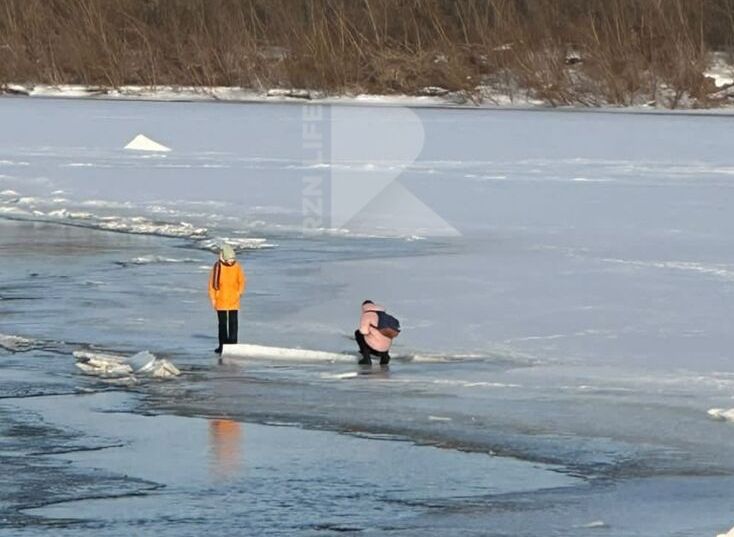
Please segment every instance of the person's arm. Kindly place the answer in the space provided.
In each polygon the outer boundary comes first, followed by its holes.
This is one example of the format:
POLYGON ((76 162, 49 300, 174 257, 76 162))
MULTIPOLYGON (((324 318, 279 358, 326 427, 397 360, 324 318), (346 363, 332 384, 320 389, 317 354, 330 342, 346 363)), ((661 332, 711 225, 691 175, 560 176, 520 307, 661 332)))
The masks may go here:
POLYGON ((371 326, 375 324, 374 320, 377 314, 373 312, 366 312, 362 314, 361 318, 359 331, 365 336, 369 334, 371 326))
POLYGON ((211 304, 214 309, 216 309, 216 291, 214 288, 214 274, 216 269, 215 265, 210 272, 208 283, 208 292, 211 304))

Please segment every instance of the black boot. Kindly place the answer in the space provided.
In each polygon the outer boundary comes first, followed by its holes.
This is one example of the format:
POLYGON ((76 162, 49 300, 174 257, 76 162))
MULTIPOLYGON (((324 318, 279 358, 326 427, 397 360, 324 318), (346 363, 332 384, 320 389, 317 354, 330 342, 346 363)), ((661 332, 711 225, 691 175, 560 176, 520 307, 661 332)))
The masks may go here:
POLYGON ((362 352, 362 357, 357 364, 362 365, 370 365, 372 364, 371 357, 369 351, 365 352, 362 352))
POLYGON ((357 364, 361 365, 371 365, 371 350, 366 343, 364 336, 360 333, 359 329, 354 332, 355 339, 359 347, 359 351, 362 357, 357 364))
POLYGON ((385 366, 389 364, 390 360, 390 358, 389 353, 386 352, 381 355, 380 364, 380 365, 385 366))

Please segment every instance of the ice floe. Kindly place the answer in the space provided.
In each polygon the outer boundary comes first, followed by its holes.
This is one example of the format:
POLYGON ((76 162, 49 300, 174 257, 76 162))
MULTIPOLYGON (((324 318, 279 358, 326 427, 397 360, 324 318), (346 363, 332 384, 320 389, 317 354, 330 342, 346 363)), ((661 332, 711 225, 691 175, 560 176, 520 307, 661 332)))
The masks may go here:
POLYGON ((120 264, 144 265, 153 264, 167 264, 190 263, 194 263, 198 260, 190 258, 172 258, 155 255, 149 255, 136 257, 127 262, 121 262, 120 264))
POLYGON ((338 361, 347 361, 352 362, 356 361, 355 355, 351 354, 309 350, 294 348, 286 348, 247 344, 237 344, 233 345, 223 345, 222 357, 247 358, 256 358, 272 360, 319 361, 331 362, 338 361))
POLYGON ((181 371, 168 360, 157 357, 148 351, 144 351, 128 357, 88 351, 75 351, 73 354, 76 360, 76 365, 84 374, 106 378, 112 378, 133 377, 137 375, 159 378, 169 378, 179 376, 181 371))
MULTIPOLYGON (((287 361, 355 362, 357 361, 356 346, 354 353, 344 352, 334 352, 284 347, 279 347, 251 344, 235 344, 233 345, 224 345, 222 356, 228 358, 245 358, 276 361, 280 360, 287 361)), ((440 355, 426 355, 409 353, 397 354, 391 354, 394 362, 404 362, 439 363, 469 360, 497 360, 496 357, 486 355, 470 354, 440 355)), ((470 387, 493 387, 510 388, 519 387, 519 385, 487 382, 455 381, 459 385, 470 387)), ((530 362, 523 359, 507 355, 500 359, 525 364, 530 362)), ((449 383, 453 381, 445 381, 449 383)))
POLYGON ((708 410, 707 414, 714 420, 721 421, 734 422, 734 408, 729 409, 717 408, 713 408, 708 410))
POLYGON ((162 152, 170 152, 171 148, 154 141, 143 134, 139 134, 123 148, 128 150, 162 152))
POLYGON ((229 245, 236 251, 240 251, 275 247, 275 245, 267 242, 266 238, 260 238, 244 237, 240 238, 222 237, 215 237, 217 238, 204 239, 197 242, 198 247, 202 249, 214 252, 218 252, 221 247, 225 243, 229 245))
POLYGON ((22 352, 34 349, 39 347, 40 343, 31 339, 13 335, 0 334, 0 348, 12 352, 22 352))

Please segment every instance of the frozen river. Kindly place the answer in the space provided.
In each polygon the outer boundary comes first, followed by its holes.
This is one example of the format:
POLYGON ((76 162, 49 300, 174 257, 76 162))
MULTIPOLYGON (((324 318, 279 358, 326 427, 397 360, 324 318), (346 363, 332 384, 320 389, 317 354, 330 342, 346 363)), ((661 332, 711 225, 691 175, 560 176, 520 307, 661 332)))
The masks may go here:
POLYGON ((0 533, 126 535, 129 527, 163 535, 238 534, 359 532, 400 535, 516 535, 713 536, 734 526, 734 424, 708 418, 709 408, 734 408, 733 334, 729 327, 734 299, 734 153, 731 149, 733 117, 710 115, 434 109, 43 100, 0 98, 0 403, 3 431, 0 463, 12 477, 0 486, 0 533), (212 245, 224 239, 238 246, 249 281, 241 325, 241 340, 261 345, 349 353, 360 302, 369 297, 384 304, 404 322, 389 372, 365 376, 348 362, 273 360, 270 356, 215 362, 215 319, 205 294, 212 245), (147 349, 174 362, 185 374, 176 380, 117 386, 78 375, 70 352, 87 347, 130 354, 147 349), (164 153, 127 151, 123 147, 139 132, 172 149, 164 153))

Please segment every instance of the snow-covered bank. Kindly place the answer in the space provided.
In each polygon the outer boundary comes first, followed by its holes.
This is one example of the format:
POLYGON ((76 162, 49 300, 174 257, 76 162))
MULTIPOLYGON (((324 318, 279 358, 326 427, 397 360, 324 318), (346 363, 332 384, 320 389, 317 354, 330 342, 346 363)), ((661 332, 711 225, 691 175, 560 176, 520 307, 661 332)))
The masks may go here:
POLYGON ((173 102, 279 103, 307 103, 327 105, 366 106, 392 106, 416 108, 511 109, 557 109, 652 112, 734 113, 734 71, 734 67, 717 61, 706 74, 716 89, 711 96, 717 105, 704 107, 696 103, 682 103, 672 108, 659 103, 654 99, 645 99, 628 106, 609 104, 602 101, 584 104, 562 105, 549 103, 523 90, 504 91, 488 86, 479 86, 473 94, 461 91, 450 91, 440 87, 426 87, 418 94, 329 94, 322 91, 296 88, 290 89, 273 89, 260 91, 249 88, 220 86, 123 86, 112 88, 89 85, 12 84, 0 85, 0 95, 21 96, 37 98, 57 98, 111 100, 131 100, 173 102))
POLYGON ((397 94, 393 95, 365 94, 343 95, 330 95, 322 91, 303 89, 274 89, 259 91, 249 88, 220 86, 210 87, 188 86, 124 86, 113 88, 85 85, 8 84, 0 87, 0 94, 47 98, 76 98, 126 100, 142 100, 180 102, 210 101, 252 103, 310 102, 321 104, 366 105, 418 107, 465 107, 474 108, 479 106, 494 107, 498 106, 541 107, 547 106, 541 101, 527 96, 514 98, 486 91, 482 102, 474 102, 463 92, 450 92, 442 88, 427 87, 420 95, 397 94))

